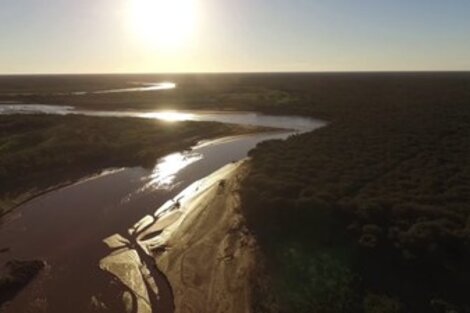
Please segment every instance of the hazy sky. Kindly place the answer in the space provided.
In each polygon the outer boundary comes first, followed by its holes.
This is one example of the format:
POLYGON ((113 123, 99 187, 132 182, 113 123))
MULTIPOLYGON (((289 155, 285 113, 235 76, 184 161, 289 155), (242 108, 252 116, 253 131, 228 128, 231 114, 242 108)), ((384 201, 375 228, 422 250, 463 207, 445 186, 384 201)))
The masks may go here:
MULTIPOLYGON (((186 72, 271 71, 428 70, 470 70, 470 0, 187 0, 197 2, 197 17, 191 26, 195 30, 171 47, 160 40, 164 33, 172 33, 174 25, 147 31, 141 36, 137 34, 135 24, 149 18, 155 8, 149 5, 146 15, 139 18, 130 13, 133 2, 142 0, 0 0, 0 73, 186 72)), ((177 14, 173 12, 166 17, 179 23, 177 14)), ((172 2, 176 0, 143 0, 148 1, 172 2)), ((160 27, 147 21, 144 25, 160 27)))

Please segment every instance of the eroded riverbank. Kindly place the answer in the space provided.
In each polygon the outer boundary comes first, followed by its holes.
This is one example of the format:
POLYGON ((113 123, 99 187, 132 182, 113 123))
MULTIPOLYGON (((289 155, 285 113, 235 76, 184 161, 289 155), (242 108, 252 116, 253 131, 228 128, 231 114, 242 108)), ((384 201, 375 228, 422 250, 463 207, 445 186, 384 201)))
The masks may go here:
POLYGON ((247 169, 244 161, 227 165, 205 178, 192 184, 181 193, 158 209, 153 215, 148 215, 122 235, 116 234, 104 240, 114 252, 101 261, 101 267, 112 273, 133 291, 133 296, 126 299, 128 307, 137 307, 136 313, 152 312, 150 303, 152 295, 163 301, 168 295, 167 286, 160 276, 152 274, 152 265, 142 259, 152 255, 160 271, 165 274, 172 289, 175 312, 250 312, 250 280, 255 261, 256 247, 254 238, 249 234, 240 210, 239 187, 247 169))
MULTIPOLYGON (((129 287, 110 272, 102 271, 98 265, 100 260, 116 251, 101 241, 115 234, 128 234, 129 226, 141 220, 143 216, 151 215, 169 199, 173 199, 194 182, 203 179, 227 164, 245 158, 250 150, 261 142, 272 139, 284 139, 295 133, 309 131, 324 126, 323 122, 305 118, 275 117, 265 116, 254 113, 212 113, 204 115, 204 119, 240 124, 291 129, 287 131, 239 136, 201 143, 190 150, 168 155, 160 159, 152 169, 128 168, 50 192, 21 205, 0 228, 0 245, 12 247, 7 258, 30 259, 41 259, 47 262, 46 270, 5 308, 4 312, 81 312, 93 310, 99 312, 133 312, 140 305, 154 310, 166 301, 171 304, 159 312, 171 312, 172 299, 161 302, 152 286, 152 279, 162 293, 166 279, 161 273, 168 275, 159 267, 155 269, 154 255, 150 254, 132 239, 127 241, 137 252, 136 260, 145 263, 147 268, 141 276, 150 279, 132 283, 143 291, 149 287, 154 296, 147 291, 149 303, 131 306, 127 305, 133 297, 129 287)), ((127 267, 127 273, 142 273, 143 268, 134 269, 127 267)), ((215 282, 208 278, 203 288, 214 286, 215 282)), ((185 295, 193 294, 191 302, 197 300, 197 294, 189 291, 185 295)), ((175 292, 175 305, 181 302, 175 292)), ((141 292, 136 299, 146 299, 141 292)), ((223 236, 218 239, 224 241, 224 232, 217 232, 223 236)), ((173 276, 168 268, 170 284, 173 276)), ((173 118, 180 115, 173 114, 165 116, 173 118)), ((145 242, 155 234, 145 236, 145 242)), ((181 285, 180 289, 195 287, 181 285)), ((195 236, 203 235, 197 230, 195 236)), ((168 286, 167 295, 172 290, 168 286)), ((199 116, 195 111, 192 116, 199 116)), ((150 118, 147 112, 145 118, 150 118)), ((220 301, 214 298, 210 301, 220 301)), ((124 260, 132 257, 128 255, 124 260)))

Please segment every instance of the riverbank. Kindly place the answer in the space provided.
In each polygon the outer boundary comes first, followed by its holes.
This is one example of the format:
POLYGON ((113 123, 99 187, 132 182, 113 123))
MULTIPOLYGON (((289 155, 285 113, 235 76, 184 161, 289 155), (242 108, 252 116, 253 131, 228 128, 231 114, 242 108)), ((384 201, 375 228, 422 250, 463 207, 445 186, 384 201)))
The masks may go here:
POLYGON ((157 257, 157 263, 160 269, 167 277, 173 289, 176 313, 191 312, 222 312, 243 313, 250 312, 251 299, 250 284, 256 259, 256 243, 246 227, 244 219, 240 211, 240 200, 238 192, 241 180, 246 173, 246 164, 238 163, 227 166, 207 179, 208 186, 198 194, 194 195, 188 204, 186 209, 188 213, 182 216, 179 223, 167 228, 162 235, 166 239, 161 243, 166 247, 166 251, 157 257))
POLYGON ((73 180, 64 181, 56 185, 47 188, 42 190, 31 190, 27 192, 18 195, 11 198, 6 197, 0 198, 0 218, 10 213, 22 205, 39 197, 51 192, 65 188, 74 184, 88 180, 98 178, 108 174, 119 170, 121 169, 109 170, 103 170, 94 174, 84 177, 73 180))
MULTIPOLYGON (((250 153, 252 170, 243 184, 244 212, 265 256, 267 276, 271 282, 254 302, 263 308, 273 300, 280 306, 262 312, 342 312, 349 311, 426 312, 469 311, 465 291, 469 289, 470 279, 465 273, 469 255, 469 158, 469 122, 470 77, 468 73, 357 73, 303 74, 204 75, 148 76, 149 81, 174 81, 180 88, 159 92, 57 97, 46 95, 4 98, 27 103, 44 103, 68 105, 97 110, 166 110, 190 109, 221 110, 233 109, 317 117, 331 121, 330 126, 317 132, 295 136, 286 141, 272 141, 261 144, 250 153)), ((120 216, 124 228, 162 204, 149 199, 149 209, 140 202, 112 215, 100 214, 104 205, 96 202, 104 193, 92 195, 94 188, 90 188, 85 197, 94 200, 84 205, 76 205, 67 215, 59 216, 75 228, 76 218, 69 218, 72 213, 88 209, 93 218, 81 223, 88 233, 107 226, 113 221, 112 217, 120 216)), ((180 176, 182 182, 194 170, 200 170, 197 180, 219 167, 219 158, 228 163, 240 149, 236 144, 227 149, 205 153, 206 163, 199 163, 180 176)), ((49 201, 47 207, 63 213, 63 201, 49 201)), ((41 225, 43 218, 33 217, 25 225, 41 225)), ((154 246, 156 253, 169 250, 157 240, 154 246)), ((73 259, 81 259, 90 250, 74 251, 73 259)), ((60 89, 56 83, 40 78, 41 83, 60 89)), ((135 77, 119 76, 120 81, 141 81, 135 77)), ((69 283, 75 298, 79 289, 76 283, 69 283)), ((84 312, 75 307, 56 312, 84 312)), ((169 217, 161 220, 167 226, 175 222, 169 217)), ((177 209, 171 217, 178 220, 181 212, 177 209)), ((77 193, 69 192, 62 199, 70 199, 77 193)), ((57 225, 47 225, 42 229, 54 229, 57 225)), ((77 267, 81 277, 87 271, 77 267)), ((111 233, 121 232, 121 228, 115 227, 111 233)), ((42 234, 43 230, 20 242, 42 234)), ((15 78, 12 83, 16 84, 24 78, 15 78)), ((97 85, 86 77, 89 86, 97 85)), ((31 88, 30 81, 22 84, 31 88)), ((158 237, 156 233, 147 236, 158 237)))
MULTIPOLYGON (((171 288, 175 312, 225 312, 242 313, 251 312, 251 284, 253 277, 257 251, 256 242, 247 229, 240 208, 239 190, 241 181, 247 173, 247 165, 244 161, 227 165, 214 173, 190 186, 173 200, 169 201, 157 210, 154 216, 146 216, 128 232, 135 238, 143 250, 154 257, 159 270, 166 278, 171 288)), ((123 265, 121 256, 132 251, 122 251, 118 254, 114 253, 102 261, 102 268, 114 273, 136 294, 135 299, 148 299, 148 294, 152 292, 135 283, 142 277, 136 273, 136 279, 132 279, 129 270, 121 271, 122 268, 130 268, 143 261, 129 259, 130 265, 123 265)), ((145 301, 137 304, 140 313, 148 310, 145 301)), ((116 237, 112 237, 105 241, 113 248, 116 237)), ((162 293, 161 283, 156 279, 157 293, 162 293)))
POLYGON ((201 140, 258 132, 264 130, 260 127, 238 126, 207 122, 192 122, 170 123, 132 118, 34 115, 15 115, 11 116, 0 116, 0 216, 10 211, 21 204, 47 192, 72 184, 84 177, 94 175, 105 169, 138 166, 151 167, 160 156, 192 147, 201 140))

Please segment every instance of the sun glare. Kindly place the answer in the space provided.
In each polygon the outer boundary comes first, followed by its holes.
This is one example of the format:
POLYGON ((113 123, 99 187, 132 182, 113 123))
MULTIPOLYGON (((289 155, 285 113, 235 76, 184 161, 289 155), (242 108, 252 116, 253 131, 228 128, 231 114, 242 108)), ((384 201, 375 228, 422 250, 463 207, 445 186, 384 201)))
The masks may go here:
POLYGON ((197 25, 198 15, 199 10, 197 0, 130 0, 129 15, 131 26, 136 35, 147 44, 159 48, 172 48, 180 46, 188 42, 194 32, 197 25))
POLYGON ((178 172, 190 165, 202 159, 202 155, 198 153, 189 153, 175 153, 167 156, 161 159, 154 169, 150 177, 150 181, 144 188, 152 187, 157 189, 165 187, 170 187, 173 183, 175 179, 178 172))
POLYGON ((190 121, 195 119, 195 115, 190 113, 179 112, 171 111, 159 111, 155 112, 151 112, 139 114, 138 116, 144 118, 161 120, 167 122, 175 122, 190 121))

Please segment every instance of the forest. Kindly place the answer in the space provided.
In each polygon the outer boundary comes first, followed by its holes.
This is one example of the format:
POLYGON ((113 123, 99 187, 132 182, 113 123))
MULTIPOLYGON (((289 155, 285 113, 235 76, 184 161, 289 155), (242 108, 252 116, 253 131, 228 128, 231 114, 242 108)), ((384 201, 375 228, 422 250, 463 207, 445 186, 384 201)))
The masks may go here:
MULTIPOLYGON (((259 265, 260 275, 253 283, 255 312, 277 313, 304 312, 330 313, 349 312, 381 313, 432 312, 438 313, 470 312, 467 296, 470 282, 470 73, 315 73, 196 75, 142 75, 57 78, 52 76, 44 80, 31 77, 29 82, 23 84, 14 78, 1 78, 0 100, 72 105, 80 107, 107 109, 194 109, 247 110, 273 114, 293 114, 318 118, 328 121, 328 126, 314 132, 292 137, 286 141, 273 141, 262 143, 250 153, 251 170, 243 184, 242 194, 243 210, 251 230, 256 235, 263 258, 259 265), (173 81, 179 88, 158 92, 73 96, 53 93, 61 86, 68 86, 66 90, 75 91, 74 86, 103 89, 129 87, 128 81, 152 82, 173 81), (33 92, 23 86, 34 86, 33 92)), ((137 144, 130 149, 122 137, 124 144, 112 147, 115 157, 143 148, 137 144)), ((100 155, 86 154, 83 164, 103 162, 100 155)), ((7 147, 8 130, 2 120, 2 148, 7 147)), ((135 162, 125 158, 126 162, 114 161, 107 165, 123 165, 135 162)), ((136 160, 145 161, 148 151, 136 160)), ((13 167, 2 164, 3 172, 13 167)))
POLYGON ((286 141, 264 142, 251 152, 251 172, 244 184, 243 193, 244 212, 265 256, 262 268, 265 276, 257 281, 256 312, 439 312, 470 312, 468 293, 470 289, 470 97, 470 78, 414 77, 392 77, 357 80, 347 89, 336 88, 339 94, 332 93, 333 84, 327 84, 319 91, 313 83, 303 97, 312 102, 300 104, 294 109, 332 121, 327 127, 308 134, 295 136, 286 141))

